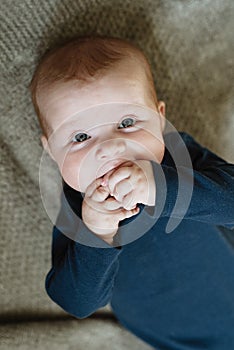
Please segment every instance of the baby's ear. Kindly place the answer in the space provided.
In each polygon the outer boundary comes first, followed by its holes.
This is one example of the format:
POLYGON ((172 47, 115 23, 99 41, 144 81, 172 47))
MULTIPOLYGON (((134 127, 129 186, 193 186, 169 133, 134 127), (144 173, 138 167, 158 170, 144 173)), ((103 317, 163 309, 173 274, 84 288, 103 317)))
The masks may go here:
POLYGON ((48 141, 45 135, 41 135, 41 141, 44 149, 54 161, 55 161, 55 160, 53 156, 49 146, 48 141))
POLYGON ((165 109, 166 109, 165 102, 163 101, 159 101, 158 104, 158 109, 160 113, 161 119, 162 131, 164 130, 166 122, 165 115, 166 114, 165 109))

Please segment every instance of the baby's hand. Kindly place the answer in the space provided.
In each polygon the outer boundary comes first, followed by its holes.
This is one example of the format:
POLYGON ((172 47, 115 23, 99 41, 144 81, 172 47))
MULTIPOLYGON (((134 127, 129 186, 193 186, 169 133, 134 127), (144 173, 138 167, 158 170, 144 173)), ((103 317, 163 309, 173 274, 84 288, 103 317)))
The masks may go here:
POLYGON ((105 175, 103 179, 102 184, 108 186, 110 193, 120 204, 121 202, 124 209, 129 210, 136 208, 137 203, 141 203, 147 205, 154 205, 155 201, 156 189, 153 173, 152 166, 150 161, 137 161, 137 164, 129 161, 124 163, 118 168, 112 170, 105 175))
POLYGON ((98 235, 101 235, 104 240, 108 243, 112 243, 114 235, 115 235, 118 229, 118 225, 121 220, 125 219, 137 214, 139 211, 139 207, 131 210, 127 210, 123 208, 121 203, 117 201, 117 198, 109 197, 110 193, 108 187, 103 187, 101 184, 104 178, 99 178, 89 185, 86 190, 85 197, 82 204, 82 218, 87 227, 92 231, 98 235))

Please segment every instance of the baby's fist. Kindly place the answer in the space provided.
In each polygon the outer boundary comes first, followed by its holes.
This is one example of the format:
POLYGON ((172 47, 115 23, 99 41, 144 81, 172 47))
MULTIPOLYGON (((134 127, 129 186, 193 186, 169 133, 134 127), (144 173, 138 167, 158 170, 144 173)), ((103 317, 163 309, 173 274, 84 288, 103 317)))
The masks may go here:
POLYGON ((102 183, 108 187, 111 194, 118 202, 122 203, 123 208, 130 210, 136 207, 137 203, 141 203, 147 205, 154 205, 155 201, 156 189, 153 173, 152 166, 150 161, 139 160, 141 161, 135 161, 135 163, 129 161, 124 163, 119 167, 111 171, 104 176, 102 183))

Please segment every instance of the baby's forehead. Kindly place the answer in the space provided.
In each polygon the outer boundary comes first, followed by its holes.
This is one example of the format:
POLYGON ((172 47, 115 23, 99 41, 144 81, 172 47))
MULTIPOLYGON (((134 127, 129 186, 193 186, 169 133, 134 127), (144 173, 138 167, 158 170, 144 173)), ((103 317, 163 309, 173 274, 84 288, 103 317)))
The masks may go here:
POLYGON ((72 79, 68 81, 58 81, 38 89, 37 96, 38 103, 42 108, 46 106, 49 101, 55 101, 61 98, 70 96, 72 98, 76 94, 80 94, 80 96, 87 96, 90 92, 103 90, 107 88, 108 84, 117 84, 116 81, 120 82, 126 80, 131 80, 135 84, 141 84, 146 83, 145 73, 140 65, 130 67, 127 62, 126 66, 119 67, 117 66, 110 68, 104 72, 100 72, 94 76, 89 77, 85 80, 72 79))

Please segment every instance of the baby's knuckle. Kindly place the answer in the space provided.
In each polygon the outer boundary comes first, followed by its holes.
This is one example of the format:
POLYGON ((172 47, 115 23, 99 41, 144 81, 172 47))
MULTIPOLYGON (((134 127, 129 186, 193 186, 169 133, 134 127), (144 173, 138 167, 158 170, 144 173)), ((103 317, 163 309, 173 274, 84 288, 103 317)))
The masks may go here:
POLYGON ((136 178, 136 182, 137 186, 142 186, 143 184, 143 180, 141 176, 140 176, 136 178))

